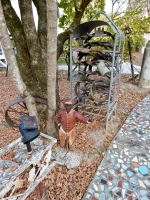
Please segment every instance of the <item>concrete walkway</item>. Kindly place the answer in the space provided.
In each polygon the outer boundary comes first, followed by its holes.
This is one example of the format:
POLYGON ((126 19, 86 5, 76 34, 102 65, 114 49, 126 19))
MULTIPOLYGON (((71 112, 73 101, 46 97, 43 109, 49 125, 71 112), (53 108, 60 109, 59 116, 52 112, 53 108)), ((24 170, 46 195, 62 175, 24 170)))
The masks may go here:
POLYGON ((96 173, 85 194, 82 200, 150 200, 150 95, 149 95, 141 101, 134 109, 130 115, 125 122, 125 123, 115 137, 111 143, 101 163, 98 168, 96 173))

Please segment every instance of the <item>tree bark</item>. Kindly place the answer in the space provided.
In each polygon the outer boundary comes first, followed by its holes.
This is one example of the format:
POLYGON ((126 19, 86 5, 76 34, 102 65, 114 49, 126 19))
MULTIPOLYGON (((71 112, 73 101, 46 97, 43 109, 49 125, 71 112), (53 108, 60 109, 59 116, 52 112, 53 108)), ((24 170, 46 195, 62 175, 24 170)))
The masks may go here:
MULTIPOLYGON (((23 92, 23 94, 19 93, 27 102, 27 107, 30 113, 32 108, 33 99, 29 98, 28 93, 35 97, 48 98, 48 118, 46 123, 47 125, 47 133, 54 137, 55 133, 55 129, 54 116, 56 108, 56 102, 59 108, 59 97, 58 84, 56 84, 56 61, 63 52, 63 46, 66 40, 68 40, 71 33, 76 26, 79 25, 85 9, 92 0, 84 0, 80 1, 81 3, 74 1, 76 7, 75 11, 75 15, 73 21, 69 27, 65 32, 58 35, 55 29, 57 29, 57 2, 53 1, 49 3, 48 0, 25 0, 19 0, 19 4, 21 15, 21 21, 19 18, 13 8, 11 4, 10 0, 1 0, 3 10, 8 28, 14 40, 17 51, 16 57, 19 69, 15 74, 20 74, 24 83, 24 87, 27 88, 26 92, 23 92), (31 5, 32 1, 33 1, 35 6, 36 6, 39 20, 38 23, 38 30, 36 30, 33 19, 32 9, 31 5), (47 35, 47 30, 50 31, 47 35), (48 6, 52 6, 51 8, 48 6)), ((20 87, 20 83, 17 79, 15 83, 16 87, 20 87)), ((23 91, 25 91, 23 87, 23 91)))
POLYGON ((40 82, 40 85, 42 88, 45 87, 44 90, 46 91, 46 69, 46 62, 44 62, 45 60, 42 56, 41 45, 40 47, 39 39, 37 35, 34 20, 32 10, 32 1, 30 0, 19 0, 19 4, 21 16, 22 23, 23 27, 23 31, 24 31, 28 49, 30 57, 30 63, 32 72, 37 81, 40 82))
POLYGON ((57 42, 56 44, 57 38, 57 4, 56 0, 53 0, 49 1, 47 0, 47 42, 47 93, 48 107, 47 126, 47 134, 51 135, 51 136, 55 137, 56 131, 54 120, 54 118, 56 107, 56 68, 57 62, 56 64, 57 46, 57 42), (48 19, 50 19, 52 20, 48 20, 48 19))
POLYGON ((144 51, 144 55, 143 57, 141 69, 139 81, 139 85, 138 86, 142 88, 150 88, 150 42, 149 40, 146 46, 144 51))
POLYGON ((30 115, 36 116, 37 118, 37 114, 36 105, 34 99, 31 95, 23 81, 20 75, 20 74, 17 63, 12 47, 11 40, 10 42, 8 31, 6 27, 6 24, 5 20, 1 3, 1 0, 0 3, 0 23, 1 25, 0 38, 5 54, 7 62, 9 66, 11 77, 13 81, 15 87, 20 96, 24 98, 26 104, 30 115))
MULTIPOLYGON (((30 14, 24 17, 23 20, 24 21, 26 17, 27 22, 24 22, 26 26, 24 29, 22 23, 18 17, 11 4, 10 0, 1 0, 5 17, 7 25, 8 28, 14 40, 17 51, 17 52, 16 56, 19 69, 21 76, 24 82, 27 86, 33 96, 43 97, 46 98, 46 71, 46 58, 44 61, 44 59, 39 62, 39 57, 36 55, 41 55, 41 51, 37 47, 35 58, 33 58, 33 50, 34 48, 35 50, 38 45, 39 42, 35 43, 36 33, 32 30, 29 29, 33 28, 30 25, 33 19, 32 15, 30 14), (34 33, 33 41, 31 46, 28 44, 30 44, 29 39, 31 39, 32 41, 30 32, 31 30, 31 33, 34 33), (27 33, 24 33, 26 29, 27 33), (37 53, 38 49, 40 51, 38 53, 37 53), (41 69, 41 74, 40 72, 38 73, 41 69), (26 38, 27 35, 27 40, 26 38)), ((26 9, 24 8, 28 9, 26 11, 31 7, 25 4, 21 10, 26 9)))
POLYGON ((42 54, 43 58, 46 58, 47 46, 47 15, 46 4, 46 0, 33 0, 33 2, 36 8, 37 8, 37 12, 39 17, 38 18, 38 24, 37 31, 39 40, 42 50, 42 54))

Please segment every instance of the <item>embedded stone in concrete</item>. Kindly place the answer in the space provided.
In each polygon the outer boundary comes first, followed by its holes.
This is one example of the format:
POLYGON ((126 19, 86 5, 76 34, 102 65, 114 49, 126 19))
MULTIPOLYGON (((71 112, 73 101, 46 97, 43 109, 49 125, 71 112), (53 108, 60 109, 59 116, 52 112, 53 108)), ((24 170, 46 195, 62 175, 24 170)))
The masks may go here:
MULTIPOLYGON (((27 149, 26 145, 21 142, 19 143, 18 144, 14 150, 15 155, 15 159, 18 163, 19 162, 23 163, 26 158, 27 153, 27 149)), ((38 138, 37 138, 31 142, 31 146, 33 151, 36 149, 38 151, 42 150, 44 148, 43 141, 38 138)))
MULTIPOLYGON (((20 188, 21 187, 20 180, 22 183, 23 179, 24 178, 20 177, 19 177, 21 173, 25 171, 29 174, 32 169, 34 169, 34 165, 38 166, 40 170, 40 176, 38 176, 30 182, 27 189, 23 193, 17 194, 18 200, 25 200, 35 188, 40 183, 56 164, 59 164, 55 161, 50 163, 51 155, 51 150, 52 146, 58 141, 56 139, 42 133, 41 132, 41 136, 51 141, 44 146, 43 141, 38 138, 32 142, 31 143, 32 148, 33 152, 31 156, 25 159, 23 159, 26 154, 27 156, 27 150, 26 145, 25 145, 21 142, 21 138, 18 139, 14 141, 10 144, 0 150, 0 155, 8 154, 6 152, 15 150, 14 151, 15 156, 23 162, 21 163, 17 163, 15 162, 16 160, 13 162, 9 160, 7 162, 7 160, 0 161, 0 199, 4 197, 8 192, 12 192, 9 195, 8 199, 16 199, 15 192, 18 188, 18 183, 20 188), (27 169, 33 164, 33 168, 29 171, 27 169)), ((9 155, 8 158, 9 159, 9 155)))
POLYGON ((11 167, 14 166, 17 168, 18 166, 16 163, 9 160, 0 160, 0 191, 5 185, 5 181, 6 183, 8 179, 9 180, 12 176, 11 167))
POLYGON ((65 150, 67 149, 61 148, 56 148, 56 152, 52 154, 52 159, 54 159, 60 163, 65 166, 69 169, 76 167, 78 167, 84 159, 84 153, 78 150, 70 151, 65 150))

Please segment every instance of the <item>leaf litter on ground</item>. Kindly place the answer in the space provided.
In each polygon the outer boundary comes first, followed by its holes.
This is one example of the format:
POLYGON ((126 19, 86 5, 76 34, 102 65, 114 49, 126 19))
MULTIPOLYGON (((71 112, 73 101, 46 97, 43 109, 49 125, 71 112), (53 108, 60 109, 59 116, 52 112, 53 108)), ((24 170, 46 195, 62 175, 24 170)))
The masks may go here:
MULTIPOLYGON (((44 181, 47 193, 49 199, 58 200, 80 200, 83 196, 95 173, 104 155, 103 152, 108 148, 110 143, 121 127, 135 106, 145 97, 149 94, 150 90, 148 89, 142 89, 137 86, 138 80, 136 81, 136 85, 132 84, 130 75, 122 75, 121 79, 119 95, 118 101, 118 105, 116 111, 116 115, 109 121, 109 125, 107 131, 104 127, 105 121, 103 117, 97 117, 93 122, 88 125, 80 124, 82 123, 77 122, 76 126, 77 138, 75 142, 75 148, 82 151, 87 151, 90 157, 94 156, 95 154, 100 155, 93 160, 92 159, 87 162, 84 161, 80 166, 72 169, 68 169, 64 166, 55 166, 52 170, 46 177, 44 181)), ((6 124, 4 114, 5 116, 5 109, 10 101, 18 96, 12 83, 10 75, 6 78, 5 73, 0 73, 0 83, 1 87, 0 92, 0 105, 1 103, 0 112, 0 149, 4 147, 9 144, 20 136, 20 134, 17 128, 5 127, 1 126, 2 124, 6 124)), ((61 108, 63 108, 64 101, 69 95, 69 82, 67 79, 67 71, 59 71, 58 76, 59 90, 61 101, 61 108)), ((26 199, 32 200, 36 199, 35 191, 26 199)), ((11 159, 11 154, 7 154, 9 155, 5 155, 5 159, 11 159)), ((54 148, 59 147, 59 138, 58 141, 54 148)))

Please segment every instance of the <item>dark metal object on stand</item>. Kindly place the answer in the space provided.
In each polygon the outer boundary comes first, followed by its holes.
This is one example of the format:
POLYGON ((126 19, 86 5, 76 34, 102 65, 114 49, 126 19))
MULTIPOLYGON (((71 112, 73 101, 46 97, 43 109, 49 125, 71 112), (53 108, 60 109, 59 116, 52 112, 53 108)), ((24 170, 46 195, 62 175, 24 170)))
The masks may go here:
MULTIPOLYGON (((35 116, 21 116, 20 118, 20 122, 18 126, 19 128, 19 130, 22 136, 22 142, 26 145, 28 154, 32 154, 32 148, 30 142, 37 138, 40 134, 40 130, 39 132, 38 127, 37 121, 35 116)), ((36 190, 36 194, 37 198, 38 199, 40 200, 45 194, 46 191, 45 190, 44 191, 45 187, 43 182, 40 182, 35 189, 36 190)), ((29 167, 32 168, 32 165, 29 167)))
POLYGON ((23 116, 20 117, 20 122, 18 126, 19 128, 19 130, 22 136, 22 141, 25 145, 26 143, 27 150, 29 155, 30 154, 32 153, 32 150, 30 142, 37 138, 40 134, 40 132, 39 132, 37 124, 36 123, 35 127, 30 128, 32 127, 30 126, 24 126, 24 121, 22 121, 26 119, 29 120, 27 121, 32 123, 34 118, 35 123, 36 121, 36 117, 34 116, 24 116, 24 118, 22 119, 23 116))

